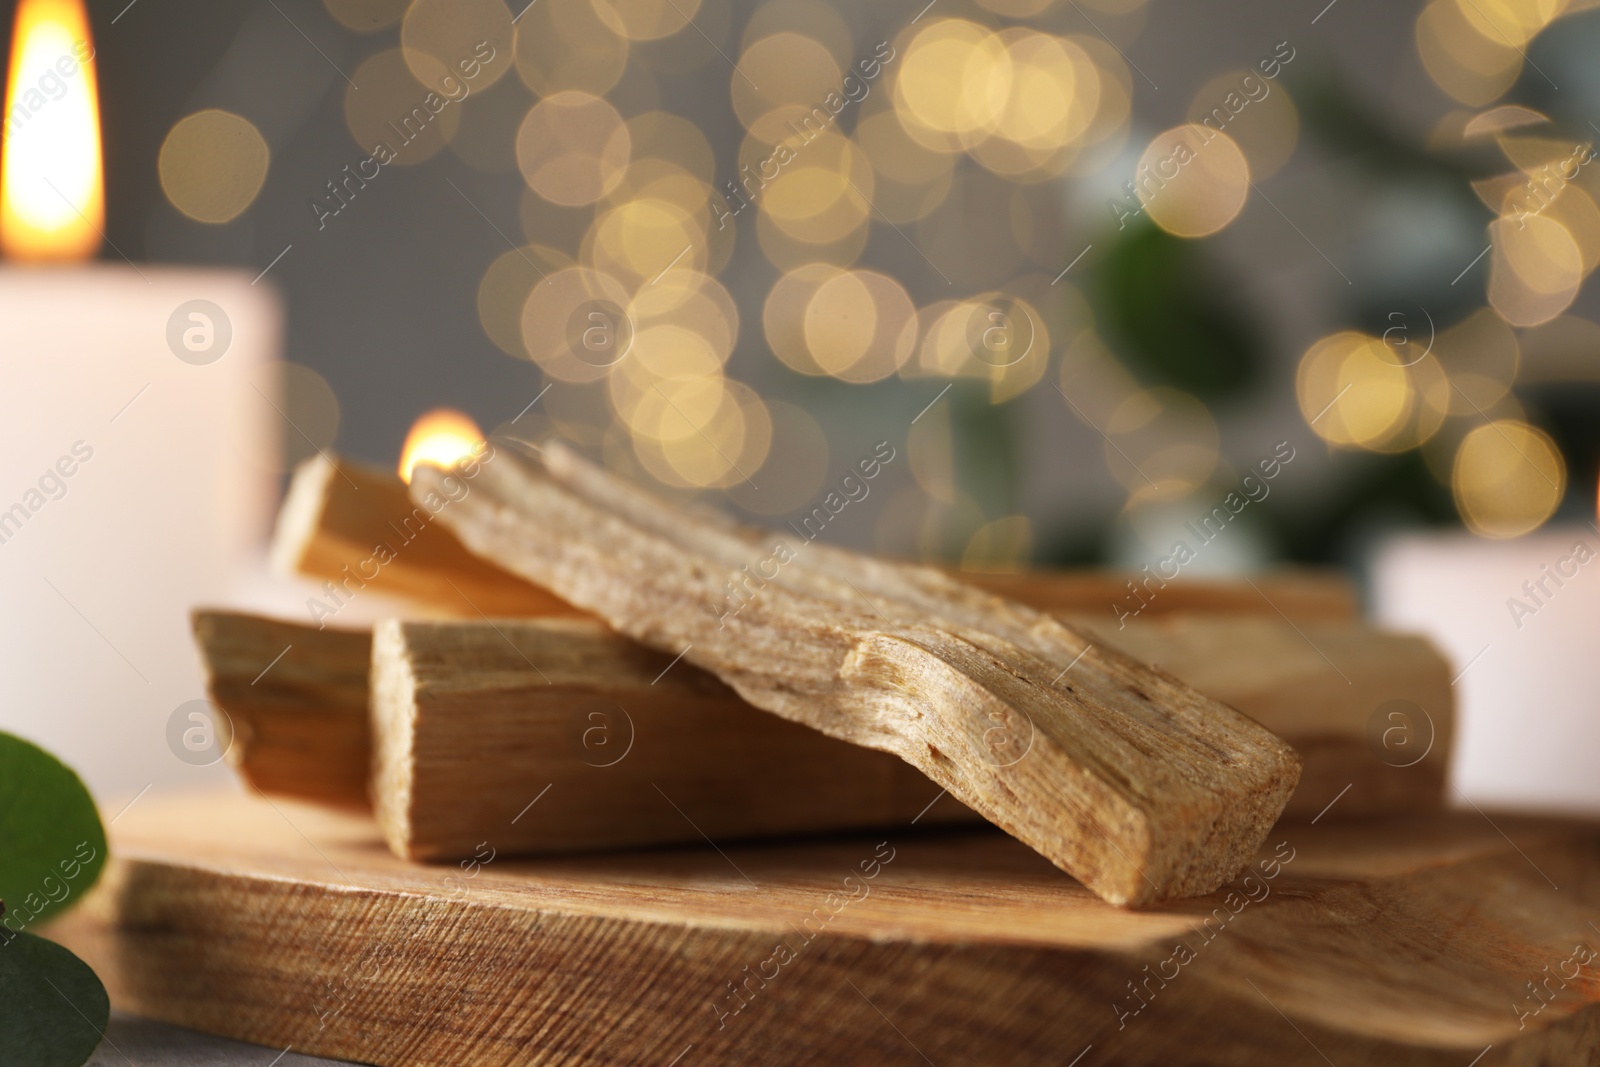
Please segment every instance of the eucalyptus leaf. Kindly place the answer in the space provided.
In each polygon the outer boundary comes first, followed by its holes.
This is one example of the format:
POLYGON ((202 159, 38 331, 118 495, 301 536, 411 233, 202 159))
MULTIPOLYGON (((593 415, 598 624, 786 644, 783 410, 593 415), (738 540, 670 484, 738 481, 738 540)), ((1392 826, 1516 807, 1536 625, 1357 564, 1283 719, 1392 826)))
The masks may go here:
POLYGON ((39 747, 12 735, 0 732, 0 901, 5 905, 0 927, 13 934, 31 928, 82 896, 99 877, 107 852, 103 827, 90 794, 77 774, 39 747))
POLYGON ((88 1060, 100 1042, 109 1019, 110 1004, 105 989, 93 971, 67 949, 31 934, 0 934, 0 1063, 12 1067, 79 1067, 88 1060))

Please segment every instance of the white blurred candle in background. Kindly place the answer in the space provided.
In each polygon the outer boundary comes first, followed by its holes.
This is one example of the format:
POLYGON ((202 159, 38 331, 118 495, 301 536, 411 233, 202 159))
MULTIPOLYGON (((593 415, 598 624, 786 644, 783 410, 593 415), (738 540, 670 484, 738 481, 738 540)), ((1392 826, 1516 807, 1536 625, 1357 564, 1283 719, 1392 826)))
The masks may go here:
POLYGON ((0 726, 45 745, 78 769, 101 795, 133 795, 149 784, 193 784, 204 773, 172 751, 167 733, 175 708, 201 695, 198 663, 188 633, 187 612, 197 602, 224 597, 238 574, 259 557, 276 483, 270 469, 277 450, 276 356, 282 317, 273 294, 246 275, 115 262, 86 264, 104 244, 104 198, 93 47, 81 0, 24 0, 18 11, 8 76, 0 191, 0 354, 4 367, 0 404, 0 664, 6 681, 0 726))

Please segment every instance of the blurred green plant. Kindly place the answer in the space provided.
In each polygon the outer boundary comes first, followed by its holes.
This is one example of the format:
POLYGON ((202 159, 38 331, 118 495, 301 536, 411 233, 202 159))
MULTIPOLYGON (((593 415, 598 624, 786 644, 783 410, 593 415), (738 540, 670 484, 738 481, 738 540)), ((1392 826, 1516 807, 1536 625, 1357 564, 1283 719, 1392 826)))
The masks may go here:
POLYGON ((92 798, 78 775, 46 751, 14 735, 0 733, 0 1063, 10 1067, 80 1067, 100 1043, 109 1018, 109 996, 92 970, 68 950, 28 930, 76 903, 101 875, 107 851, 105 833, 92 798))

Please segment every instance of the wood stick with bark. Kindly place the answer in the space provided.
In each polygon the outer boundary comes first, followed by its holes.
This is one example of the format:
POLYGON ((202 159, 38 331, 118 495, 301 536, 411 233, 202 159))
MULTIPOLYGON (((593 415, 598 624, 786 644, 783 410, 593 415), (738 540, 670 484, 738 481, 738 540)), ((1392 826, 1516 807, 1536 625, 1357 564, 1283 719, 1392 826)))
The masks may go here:
POLYGON ((1246 864, 1291 797, 1301 765, 1290 745, 1238 712, 1024 605, 981 592, 932 569, 882 561, 671 506, 622 484, 556 443, 531 460, 506 444, 448 472, 419 467, 411 499, 454 532, 471 551, 597 615, 624 634, 715 673, 752 704, 846 741, 898 754, 959 799, 1115 904, 1140 904, 1211 892, 1246 864))

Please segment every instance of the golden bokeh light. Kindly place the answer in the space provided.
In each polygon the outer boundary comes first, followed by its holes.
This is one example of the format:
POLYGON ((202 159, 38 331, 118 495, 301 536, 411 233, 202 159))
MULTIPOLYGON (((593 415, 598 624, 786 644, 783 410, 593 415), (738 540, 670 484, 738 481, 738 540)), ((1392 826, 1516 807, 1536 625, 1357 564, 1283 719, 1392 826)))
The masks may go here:
POLYGON ((1583 278, 1584 256, 1568 229, 1549 214, 1496 219, 1488 226, 1492 249, 1489 259, 1488 302, 1510 325, 1521 327, 1537 326, 1563 313, 1575 299, 1583 278))
POLYGON ((405 62, 416 78, 426 86, 452 96, 464 83, 476 92, 493 84, 513 67, 515 29, 510 8, 498 0, 411 0, 401 24, 400 43, 405 62))
POLYGON ((767 345, 777 358, 792 370, 808 376, 822 376, 828 372, 814 360, 806 341, 805 317, 813 296, 829 280, 844 272, 832 263, 815 262, 797 266, 786 271, 769 289, 763 305, 762 326, 767 345))
POLYGON ((1277 172, 1291 157, 1297 144, 1299 128, 1298 112, 1285 87, 1250 70, 1236 69, 1219 75, 1200 88, 1190 105, 1187 119, 1191 122, 1224 131, 1236 142, 1246 158, 1252 180, 1260 180, 1277 172))
POLYGON ((716 166, 715 157, 705 135, 696 124, 683 117, 659 110, 649 110, 633 116, 627 122, 636 160, 658 160, 669 164, 709 185, 713 180, 716 166))
POLYGON ((602 212, 585 236, 580 258, 599 270, 613 274, 633 286, 650 283, 671 269, 706 270, 705 218, 692 215, 677 204, 657 198, 645 197, 625 202, 602 212))
POLYGON ((580 265, 551 273, 534 286, 524 302, 520 321, 523 349, 551 378, 570 383, 596 382, 606 377, 609 369, 628 357, 633 342, 634 328, 625 311, 631 295, 615 277, 580 265))
POLYGON ((540 245, 528 244, 504 252, 491 263, 480 282, 477 294, 477 310, 480 323, 489 339, 506 354, 521 358, 531 358, 522 337, 522 318, 524 306, 534 287, 546 277, 572 265, 570 258, 554 249, 540 245))
POLYGON ((458 462, 471 456, 484 440, 483 432, 469 416, 447 407, 425 412, 414 423, 408 434, 401 452, 398 469, 401 479, 409 485, 417 465, 425 465, 450 471, 458 462))
POLYGON ((1098 110, 1101 76, 1091 57, 1073 41, 1015 27, 1001 35, 1006 44, 1012 72, 1007 98, 995 121, 994 132, 1024 148, 1054 150, 1077 142, 1086 133, 1098 110))
POLYGON ((730 78, 731 97, 736 117, 752 135, 771 146, 786 141, 797 147, 800 141, 832 128, 846 100, 841 91, 844 74, 827 47, 810 37, 786 31, 756 40, 746 48, 730 78), (759 71, 759 85, 742 72, 759 71))
POLYGON ((1216 233, 1233 221, 1242 209, 1249 192, 1251 177, 1248 162, 1236 142, 1228 134, 1191 123, 1169 129, 1153 138, 1141 156, 1134 178, 1137 194, 1151 220, 1166 231, 1180 237, 1200 237, 1216 233))
POLYGON ((895 81, 895 109, 911 135, 927 144, 931 133, 934 147, 942 140, 953 149, 973 144, 987 136, 1002 118, 1010 98, 1014 71, 1011 54, 1000 37, 985 27, 964 19, 936 19, 915 33, 906 46, 895 81))
POLYGON ((655 326, 670 325, 689 331, 703 340, 719 361, 725 363, 731 354, 738 337, 740 318, 736 303, 726 288, 712 275, 692 270, 674 270, 636 292, 628 308, 628 314, 637 330, 643 331, 655 326))
MULTIPOLYGON (((866 248, 871 229, 866 218, 838 239, 824 244, 813 243, 794 236, 775 223, 771 213, 760 211, 755 216, 757 242, 765 258, 774 266, 784 272, 815 262, 828 263, 840 268, 848 268, 859 260, 866 248)), ((730 241, 722 243, 724 247, 732 246, 730 241)))
POLYGON ((754 200, 762 214, 794 241, 819 245, 841 241, 869 221, 875 176, 867 157, 851 139, 829 130, 808 143, 785 165, 779 165, 769 157, 763 159, 762 142, 751 136, 741 146, 741 192, 754 200))
POLYGON ((630 132, 615 108, 605 99, 570 89, 545 98, 530 110, 516 133, 517 164, 528 186, 545 199, 568 207, 597 203, 622 179, 631 155, 630 132))
POLYGON ((759 487, 758 475, 770 452, 773 426, 764 401, 743 383, 725 381, 718 395, 720 402, 713 406, 695 403, 695 394, 707 395, 706 391, 693 382, 668 394, 658 387, 656 394, 670 397, 660 418, 658 435, 634 435, 635 451, 642 465, 664 484, 698 488, 723 488, 744 482, 759 487))
POLYGON ((1462 125, 1459 136, 1462 140, 1499 134, 1532 126, 1548 124, 1550 118, 1542 113, 1520 105, 1507 104, 1494 107, 1467 118, 1462 125))
POLYGON ((656 40, 676 34, 693 20, 701 5, 701 0, 590 0, 599 17, 612 32, 635 41, 656 40))
POLYGON ((530 5, 517 20, 513 60, 520 80, 539 96, 550 96, 562 91, 575 90, 600 95, 612 90, 623 76, 630 56, 630 42, 603 22, 594 6, 586 2, 551 3, 547 1, 530 5))
POLYGON ((1311 429, 1326 441, 1336 446, 1381 449, 1405 429, 1418 401, 1417 390, 1406 367, 1398 363, 1392 350, 1380 339, 1354 331, 1344 331, 1319 340, 1309 348, 1301 360, 1297 374, 1296 389, 1300 410, 1311 429))
POLYGON ((389 49, 371 56, 356 68, 351 79, 362 88, 347 87, 344 94, 344 120, 358 148, 380 164, 410 166, 426 161, 445 148, 460 127, 461 109, 453 104, 439 105, 440 97, 416 78, 399 49, 389 49))
POLYGON ((1532 425, 1513 419, 1500 419, 1476 427, 1465 436, 1457 450, 1451 474, 1451 487, 1460 516, 1474 532, 1486 537, 1500 539, 1517 537, 1540 527, 1557 509, 1564 493, 1566 469, 1562 454, 1547 434, 1532 425))
POLYGON ((1431 0, 1418 17, 1416 25, 1417 49, 1425 69, 1440 89, 1456 100, 1471 107, 1482 107, 1494 101, 1510 88, 1522 70, 1523 58, 1520 49, 1502 39, 1492 40, 1484 36, 1463 13, 1461 4, 1454 0, 1431 0))
POLYGON ((916 345, 917 319, 915 307, 901 284, 884 274, 866 269, 838 272, 818 286, 808 302, 801 318, 804 341, 813 363, 825 373, 841 380, 860 383, 878 381, 895 373, 910 357, 916 345))
POLYGON ((821 43, 842 69, 856 58, 856 49, 852 32, 837 5, 827 0, 769 0, 751 12, 741 36, 741 51, 746 50, 756 41, 783 31, 799 32, 821 43))
POLYGON ((1486 40, 1515 48, 1523 47, 1561 13, 1567 6, 1569 0, 1455 0, 1458 10, 1467 23, 1486 40))
POLYGON ((270 157, 269 147, 257 128, 243 116, 217 109, 208 109, 189 115, 174 125, 163 142, 158 156, 158 172, 162 190, 176 209, 197 221, 215 224, 227 223, 242 213, 254 202, 266 179, 270 157))

